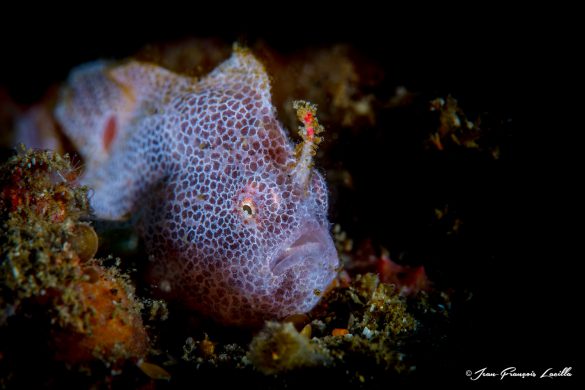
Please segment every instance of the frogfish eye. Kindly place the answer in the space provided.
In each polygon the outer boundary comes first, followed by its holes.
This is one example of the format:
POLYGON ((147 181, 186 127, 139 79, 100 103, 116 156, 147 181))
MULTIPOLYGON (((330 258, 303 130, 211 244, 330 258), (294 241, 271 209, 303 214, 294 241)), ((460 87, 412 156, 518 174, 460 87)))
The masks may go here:
POLYGON ((242 214, 245 219, 250 219, 256 216, 257 211, 256 206, 254 202, 251 198, 247 198, 243 199, 240 205, 241 210, 242 214))

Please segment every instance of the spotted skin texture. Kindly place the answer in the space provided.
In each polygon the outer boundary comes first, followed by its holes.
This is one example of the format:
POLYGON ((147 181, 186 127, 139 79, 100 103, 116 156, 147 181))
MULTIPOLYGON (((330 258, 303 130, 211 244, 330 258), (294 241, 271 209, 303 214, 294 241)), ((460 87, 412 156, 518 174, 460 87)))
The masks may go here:
POLYGON ((323 177, 313 168, 301 186, 290 168, 296 165, 293 145, 278 121, 271 100, 269 79, 261 63, 247 51, 235 50, 233 55, 202 80, 190 79, 149 64, 131 62, 121 65, 94 64, 74 71, 56 109, 58 121, 82 153, 88 167, 83 180, 95 190, 91 202, 97 216, 106 219, 122 219, 130 215, 139 215, 138 228, 144 238, 150 256, 152 281, 163 296, 179 300, 187 307, 230 325, 254 325, 266 320, 306 312, 318 302, 320 294, 334 279, 339 261, 329 232, 327 190, 323 177))

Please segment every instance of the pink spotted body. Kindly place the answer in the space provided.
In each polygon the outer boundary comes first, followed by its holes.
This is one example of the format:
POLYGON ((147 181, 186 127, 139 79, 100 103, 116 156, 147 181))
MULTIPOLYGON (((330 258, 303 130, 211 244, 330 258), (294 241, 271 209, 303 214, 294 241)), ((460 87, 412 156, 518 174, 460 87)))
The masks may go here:
MULTIPOLYGON (((165 296, 177 299, 187 306, 226 324, 247 325, 309 311, 319 300, 318 291, 323 291, 335 277, 338 259, 327 221, 327 188, 322 176, 312 169, 312 161, 308 152, 299 157, 278 120, 271 100, 269 79, 262 65, 248 52, 236 49, 230 58, 201 80, 181 76, 154 65, 136 62, 117 65, 98 63, 87 65, 73 72, 55 112, 58 122, 82 153, 87 167, 83 181, 95 190, 91 202, 97 216, 106 219, 122 219, 134 214, 139 215, 138 227, 145 241, 152 265, 152 281, 165 296)), ((307 138, 313 140, 313 130, 307 127, 307 138)), ((314 118, 304 121, 307 126, 314 118)))

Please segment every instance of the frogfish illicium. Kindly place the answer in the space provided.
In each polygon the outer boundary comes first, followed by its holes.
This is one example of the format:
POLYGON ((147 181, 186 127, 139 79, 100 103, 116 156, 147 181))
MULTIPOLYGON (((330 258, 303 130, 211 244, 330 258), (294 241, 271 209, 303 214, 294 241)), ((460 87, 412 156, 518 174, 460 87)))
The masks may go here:
POLYGON ((322 175, 312 168, 312 128, 301 146, 296 148, 278 120, 271 99, 269 78, 263 65, 247 50, 236 48, 232 56, 205 77, 199 80, 174 73, 153 64, 131 61, 116 64, 96 62, 82 66, 72 72, 55 109, 56 120, 84 158, 85 170, 82 181, 93 189, 91 204, 97 218, 115 220, 138 216, 138 229, 144 240, 151 264, 153 285, 166 297, 177 299, 188 307, 226 324, 247 325, 309 311, 335 277, 339 261, 329 229, 327 187, 322 175))

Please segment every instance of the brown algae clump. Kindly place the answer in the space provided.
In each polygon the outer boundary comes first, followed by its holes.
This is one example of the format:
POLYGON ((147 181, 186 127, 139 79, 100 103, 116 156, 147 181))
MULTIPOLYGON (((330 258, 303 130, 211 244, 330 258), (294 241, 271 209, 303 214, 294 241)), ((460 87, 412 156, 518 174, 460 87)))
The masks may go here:
POLYGON ((21 345, 30 341, 31 335, 20 330, 27 327, 38 330, 41 345, 34 345, 35 349, 43 348, 48 358, 79 366, 99 359, 108 365, 120 363, 129 358, 138 359, 146 354, 148 342, 140 314, 140 306, 127 279, 114 269, 107 269, 93 258, 97 249, 97 236, 90 224, 81 221, 89 215, 87 189, 75 184, 77 174, 67 155, 63 156, 51 152, 23 150, 0 167, 0 354, 17 365, 21 345))
POLYGON ((331 359, 327 351, 296 330, 292 323, 267 322, 262 331, 253 338, 248 354, 248 358, 256 368, 265 374, 273 374, 303 367, 320 366, 328 363, 331 359))

